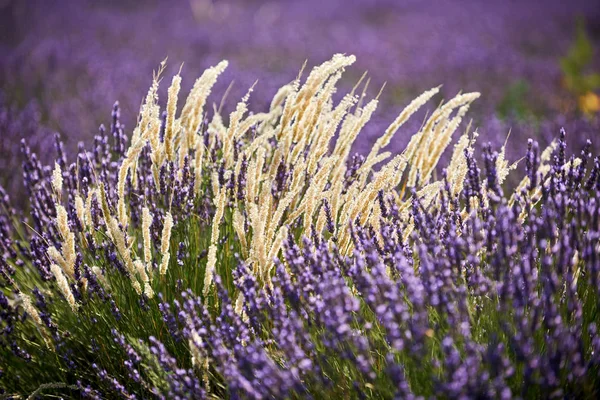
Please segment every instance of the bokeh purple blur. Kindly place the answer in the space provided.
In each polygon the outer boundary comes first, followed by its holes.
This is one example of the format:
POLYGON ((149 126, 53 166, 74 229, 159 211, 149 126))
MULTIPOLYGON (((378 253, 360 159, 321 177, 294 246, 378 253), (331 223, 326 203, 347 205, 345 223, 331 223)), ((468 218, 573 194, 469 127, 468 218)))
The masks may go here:
MULTIPOLYGON (((228 85, 235 80, 224 109, 228 112, 256 79, 258 83, 251 99, 251 109, 258 110, 266 106, 278 87, 294 79, 306 59, 310 68, 339 52, 356 54, 358 62, 347 72, 344 87, 351 87, 366 70, 371 79, 368 94, 374 96, 387 81, 376 118, 360 136, 355 150, 364 152, 409 100, 425 90, 443 83, 443 96, 447 98, 462 90, 483 93, 470 113, 482 141, 501 145, 512 128, 507 155, 513 160, 523 156, 525 139, 532 136, 544 144, 557 135, 559 128, 564 125, 575 151, 588 138, 598 138, 600 123, 597 113, 583 117, 577 109, 577 98, 563 86, 560 62, 574 40, 577 17, 583 21, 594 48, 600 48, 600 0, 550 0, 542 1, 492 0, 431 1, 411 0, 249 0, 91 1, 0 0, 0 184, 10 187, 20 181, 20 141, 23 136, 42 157, 53 157, 49 149, 53 132, 59 132, 72 150, 81 141, 90 143, 100 123, 107 123, 114 100, 120 102, 122 119, 131 128, 155 68, 168 55, 167 77, 177 72, 182 62, 183 88, 188 89, 203 69, 225 58, 231 61, 212 98, 218 104, 228 85)), ((391 143, 392 150, 400 151, 421 122, 417 118, 391 143)), ((593 65, 600 71, 600 54, 596 54, 593 65)))

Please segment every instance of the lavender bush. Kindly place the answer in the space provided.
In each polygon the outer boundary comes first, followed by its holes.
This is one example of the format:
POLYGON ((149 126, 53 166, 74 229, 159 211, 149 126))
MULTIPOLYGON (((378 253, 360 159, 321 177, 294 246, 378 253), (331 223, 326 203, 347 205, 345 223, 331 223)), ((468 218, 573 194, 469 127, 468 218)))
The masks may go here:
POLYGON ((414 113, 439 96, 440 87, 428 90, 413 100, 381 135, 366 155, 351 155, 352 144, 379 104, 358 95, 360 87, 335 100, 336 84, 355 57, 338 55, 280 89, 265 112, 248 113, 249 90, 227 119, 205 102, 227 62, 208 68, 194 84, 185 101, 180 102, 181 76, 172 77, 164 110, 158 106, 158 89, 164 63, 156 73, 131 136, 125 132, 116 103, 110 123, 101 127, 90 150, 81 147, 74 158, 56 137, 56 162, 45 167, 23 141, 23 178, 30 202, 16 210, 4 189, 1 193, 0 387, 4 398, 34 398, 49 395, 81 398, 504 398, 596 398, 600 392, 600 335, 597 328, 600 297, 599 221, 600 159, 592 155, 590 141, 576 158, 567 154, 564 130, 546 150, 531 140, 518 166, 505 160, 505 150, 486 145, 478 158, 473 150, 478 133, 460 126, 478 92, 458 94, 435 108, 399 154, 383 151, 414 113), (436 166, 457 130, 465 131, 455 143, 445 169, 436 166), (521 184, 509 194, 502 190, 509 174, 522 176, 521 184))

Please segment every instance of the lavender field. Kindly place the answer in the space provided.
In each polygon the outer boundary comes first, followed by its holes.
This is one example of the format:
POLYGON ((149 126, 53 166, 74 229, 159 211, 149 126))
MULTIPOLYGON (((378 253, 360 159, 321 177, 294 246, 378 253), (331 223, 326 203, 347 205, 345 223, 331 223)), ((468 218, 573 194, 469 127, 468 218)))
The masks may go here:
POLYGON ((600 387, 600 5, 592 1, 507 1, 281 0, 76 1, 8 0, 0 5, 0 398, 181 399, 460 399, 599 398, 600 387))

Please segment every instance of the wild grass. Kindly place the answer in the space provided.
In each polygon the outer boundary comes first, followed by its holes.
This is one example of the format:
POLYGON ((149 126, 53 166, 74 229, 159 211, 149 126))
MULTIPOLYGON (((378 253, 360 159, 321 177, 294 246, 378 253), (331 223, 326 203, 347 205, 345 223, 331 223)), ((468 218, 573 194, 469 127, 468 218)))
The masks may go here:
POLYGON ((350 155, 353 143, 378 106, 377 98, 365 101, 353 90, 334 103, 333 96, 342 73, 354 62, 354 56, 338 55, 280 89, 266 112, 249 113, 247 104, 252 87, 227 119, 206 105, 210 90, 227 65, 225 61, 208 70, 198 79, 178 112, 181 77, 172 78, 165 112, 161 112, 157 94, 164 63, 155 75, 130 140, 125 136, 115 107, 110 130, 102 127, 91 150, 83 149, 69 161, 58 140, 55 166, 42 166, 24 144, 24 183, 31 199, 24 213, 13 207, 3 191, 0 237, 3 254, 0 270, 2 277, 0 356, 2 362, 0 384, 6 398, 24 398, 44 395, 99 398, 401 398, 417 396, 500 398, 597 395, 600 342, 596 328, 599 299, 598 222, 599 165, 584 148, 581 158, 566 158, 563 136, 540 155, 536 143, 530 142, 524 159, 525 177, 511 198, 502 192, 503 180, 517 166, 506 161, 504 153, 484 147, 482 173, 473 154, 477 133, 466 128, 454 146, 449 166, 437 174, 439 158, 449 147, 478 93, 459 93, 433 110, 400 155, 383 151, 409 118, 438 94, 438 87, 425 92, 406 107, 364 157, 350 155))

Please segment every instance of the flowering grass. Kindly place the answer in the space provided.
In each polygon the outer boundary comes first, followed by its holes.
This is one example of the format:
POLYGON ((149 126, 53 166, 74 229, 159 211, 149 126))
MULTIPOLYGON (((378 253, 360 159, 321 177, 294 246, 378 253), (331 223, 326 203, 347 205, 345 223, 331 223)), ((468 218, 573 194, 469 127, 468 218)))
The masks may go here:
POLYGON ((4 397, 23 398, 48 395, 93 398, 498 398, 595 397, 599 395, 600 339, 597 328, 600 293, 599 226, 600 161, 589 153, 590 143, 578 158, 566 156, 565 134, 543 151, 531 140, 518 169, 524 177, 514 192, 505 194, 501 184, 517 167, 486 145, 478 161, 473 149, 477 134, 460 126, 477 93, 462 93, 444 102, 428 115, 403 152, 395 154, 383 151, 409 117, 434 99, 440 88, 429 89, 410 103, 375 143, 367 157, 350 155, 352 144, 377 107, 379 100, 360 97, 360 85, 337 101, 332 99, 343 70, 354 62, 353 56, 338 55, 280 89, 266 112, 249 114, 247 104, 252 88, 225 121, 216 108, 207 107, 207 96, 227 65, 225 61, 203 72, 183 103, 179 101, 181 77, 172 77, 165 109, 162 113, 156 96, 164 64, 155 75, 130 139, 126 136, 115 104, 111 126, 100 130, 91 150, 81 149, 75 158, 68 159, 58 138, 56 164, 44 167, 23 142, 23 175, 30 202, 16 210, 3 190, 0 221, 1 279, 0 385, 4 397), (444 150, 452 151, 449 165, 441 171, 437 165, 444 150), (465 131, 451 148, 457 130, 465 131))

